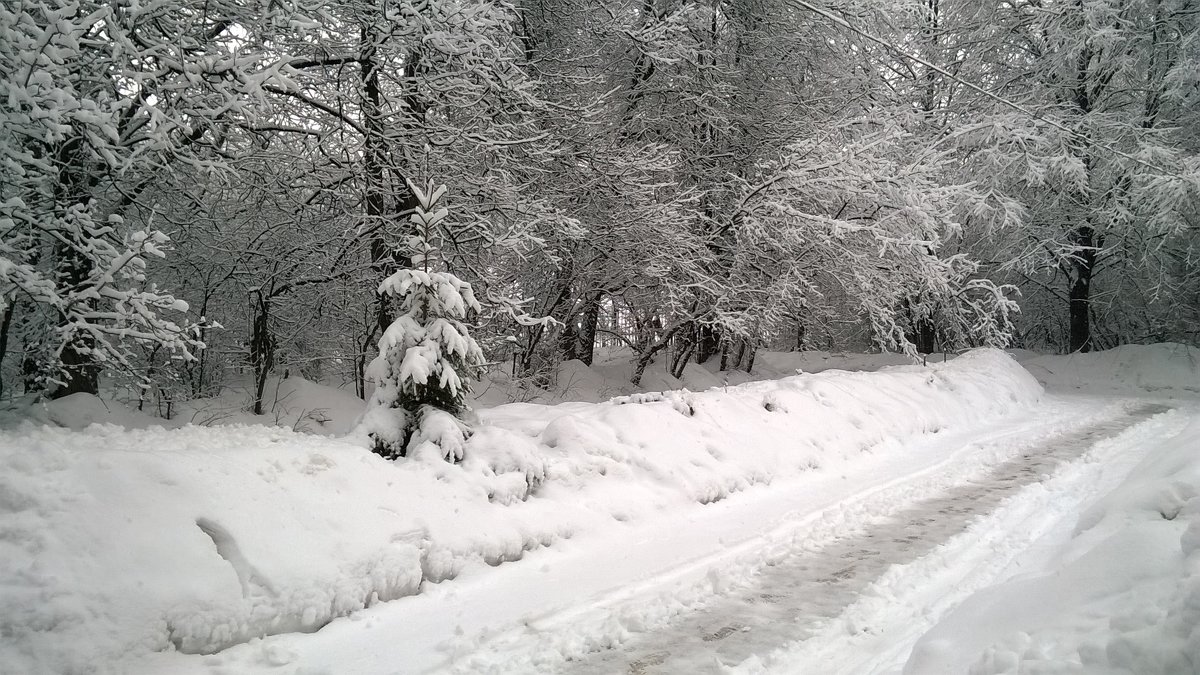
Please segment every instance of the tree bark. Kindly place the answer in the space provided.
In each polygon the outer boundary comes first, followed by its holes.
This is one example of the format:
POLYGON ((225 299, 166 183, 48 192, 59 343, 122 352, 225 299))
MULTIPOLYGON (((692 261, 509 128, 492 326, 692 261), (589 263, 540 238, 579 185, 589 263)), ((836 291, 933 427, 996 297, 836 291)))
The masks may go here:
POLYGON ((1071 262, 1072 280, 1069 292, 1069 317, 1070 329, 1069 344, 1071 352, 1090 352, 1093 346, 1090 317, 1090 292, 1096 258, 1095 233, 1091 227, 1085 225, 1075 230, 1072 234, 1073 243, 1080 247, 1071 262))
MULTIPOLYGON (((78 393, 98 394, 99 375, 100 369, 91 355, 95 345, 95 339, 89 334, 76 334, 63 346, 59 361, 62 367, 63 383, 52 391, 51 398, 58 399, 78 393)), ((58 266, 59 284, 63 289, 73 289, 79 287, 91 274, 92 262, 65 243, 56 247, 56 262, 58 266)), ((90 307, 95 301, 86 300, 90 307)))
POLYGON ((3 360, 7 353, 7 348, 12 320, 15 313, 15 298, 7 298, 6 305, 2 318, 0 318, 0 396, 4 394, 3 373, 3 360))
MULTIPOLYGON (((386 210, 386 198, 383 188, 385 157, 385 149, 382 109, 382 94, 379 79, 379 66, 377 58, 378 34, 374 26, 369 23, 362 26, 360 33, 359 71, 361 80, 363 128, 365 133, 363 141, 363 166, 366 185, 364 202, 365 218, 368 230, 374 232, 370 244, 371 261, 377 267, 377 277, 381 280, 388 275, 387 262, 389 252, 381 220, 386 210)), ((376 324, 381 334, 391 323, 388 295, 376 292, 376 324)))
POLYGON ((250 343, 250 356, 255 379, 255 390, 252 414, 259 415, 263 414, 263 395, 267 378, 274 365, 274 341, 270 331, 269 322, 270 300, 260 291, 253 291, 251 301, 254 314, 252 324, 252 333, 250 343))
POLYGON ((595 341, 598 325, 602 293, 594 292, 585 296, 580 322, 577 334, 577 343, 576 350, 579 360, 589 366, 593 365, 595 341))
POLYGON ((697 363, 701 364, 720 352, 721 342, 721 338, 718 330, 711 326, 704 325, 696 327, 696 345, 695 354, 697 363))

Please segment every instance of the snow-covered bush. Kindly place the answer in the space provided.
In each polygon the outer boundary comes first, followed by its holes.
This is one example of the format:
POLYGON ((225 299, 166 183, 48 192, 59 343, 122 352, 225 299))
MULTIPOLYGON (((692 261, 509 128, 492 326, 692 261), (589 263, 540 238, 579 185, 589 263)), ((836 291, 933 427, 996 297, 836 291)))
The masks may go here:
POLYGON ((468 409, 466 401, 470 379, 477 377, 484 355, 463 321, 481 310, 470 285, 446 270, 438 245, 443 237, 441 225, 449 211, 437 205, 447 189, 429 182, 425 190, 408 184, 418 202, 411 220, 415 230, 404 242, 413 267, 395 272, 380 284, 379 293, 399 298, 399 315, 379 340, 379 354, 367 368, 367 377, 376 386, 361 425, 372 440, 374 451, 388 459, 437 451, 445 460, 461 461, 463 444, 470 431, 460 418, 468 409))

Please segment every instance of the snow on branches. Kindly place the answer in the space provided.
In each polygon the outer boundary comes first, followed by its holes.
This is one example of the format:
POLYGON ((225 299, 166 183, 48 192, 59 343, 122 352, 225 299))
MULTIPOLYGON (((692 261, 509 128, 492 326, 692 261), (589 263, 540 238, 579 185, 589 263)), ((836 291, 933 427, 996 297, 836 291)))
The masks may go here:
MULTIPOLYGON (((157 205, 145 201, 152 188, 185 164, 200 174, 229 168, 221 128, 234 125, 267 83, 282 83, 268 56, 228 35, 231 25, 260 25, 277 10, 231 4, 210 15, 208 5, 185 0, 147 5, 59 0, 37 0, 0 6, 0 128, 0 357, 22 354, 20 368, 26 388, 49 388, 53 396, 97 391, 100 371, 113 369, 144 377, 125 339, 153 349, 166 347, 185 360, 199 344, 188 325, 165 318, 166 314, 187 312, 187 306, 145 280, 147 256, 161 257, 168 237, 146 225, 157 205), (8 350, 10 336, 19 348, 8 350)), ((0 370, 16 371, 16 359, 10 359, 0 370)))
POLYGON ((762 168, 768 179, 757 185, 747 185, 733 221, 737 239, 732 276, 745 291, 722 300, 729 308, 758 307, 760 326, 784 321, 789 304, 803 306, 809 314, 830 303, 854 305, 869 325, 879 347, 916 354, 921 330, 937 330, 931 340, 949 349, 980 345, 1005 346, 1011 338, 1011 315, 1017 311, 1013 287, 997 285, 979 275, 979 263, 963 254, 949 253, 968 219, 976 226, 1013 219, 1020 206, 967 184, 945 181, 954 155, 913 142, 900 120, 852 120, 827 130, 831 137, 799 141, 786 148, 781 159, 762 168))
POLYGON ((374 452, 389 458, 436 455, 453 462, 463 459, 463 443, 470 430, 458 419, 469 410, 466 400, 470 379, 476 376, 485 359, 464 321, 481 310, 470 284, 446 270, 439 251, 448 210, 438 205, 447 188, 429 182, 425 190, 408 182, 417 203, 410 219, 414 230, 405 240, 405 247, 414 267, 397 271, 382 282, 377 291, 397 299, 399 315, 379 339, 379 354, 367 368, 367 377, 376 387, 361 425, 372 440, 374 452))
POLYGON ((106 225, 94 221, 91 205, 73 205, 59 218, 41 218, 36 227, 20 227, 19 223, 30 219, 17 199, 0 204, 0 230, 17 234, 0 242, 0 313, 12 312, 17 302, 33 305, 37 317, 51 327, 42 342, 29 344, 27 357, 41 361, 37 374, 43 387, 61 387, 87 369, 108 369, 135 374, 134 356, 129 343, 165 346, 180 359, 191 360, 193 349, 202 348, 188 323, 171 321, 165 315, 186 313, 187 303, 161 291, 146 280, 146 257, 162 257, 170 239, 154 229, 135 230, 122 238, 116 230, 123 224, 119 216, 110 216, 106 225), (38 262, 38 236, 52 240, 58 266, 49 270, 38 262))

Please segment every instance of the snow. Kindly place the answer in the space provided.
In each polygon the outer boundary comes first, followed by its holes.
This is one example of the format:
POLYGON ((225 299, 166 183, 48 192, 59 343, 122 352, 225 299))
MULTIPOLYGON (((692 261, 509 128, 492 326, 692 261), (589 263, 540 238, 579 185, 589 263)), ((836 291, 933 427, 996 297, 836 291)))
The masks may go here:
MULTIPOLYGON (((976 434, 945 432, 906 446, 905 452, 879 456, 869 471, 861 463, 847 482, 843 476, 813 475, 795 483, 773 485, 772 498, 745 497, 741 505, 723 501, 705 516, 728 505, 729 512, 686 522, 688 532, 701 531, 722 544, 707 556, 693 557, 681 534, 657 533, 654 539, 638 537, 639 550, 674 551, 683 564, 612 594, 581 603, 578 609, 526 620, 521 628, 486 642, 480 650, 458 660, 458 672, 552 672, 603 673, 637 671, 656 664, 649 672, 706 672, 716 663, 737 664, 712 648, 755 639, 764 634, 805 632, 805 617, 838 607, 841 582, 906 552, 892 540, 919 534, 919 529, 902 522, 889 522, 890 515, 958 487, 976 485, 994 463, 1059 446, 1066 432, 1123 416, 1120 405, 1108 405, 1090 413, 1096 402, 1052 400, 1019 419, 981 427, 987 442, 965 441, 976 434), (878 532, 871 540, 859 539, 859 532, 878 532)), ((857 668, 835 669, 827 652, 801 668, 783 667, 776 672, 867 672, 857 668)), ((937 512, 917 510, 915 522, 927 522, 937 512)), ((850 626, 870 626, 873 616, 857 617, 850 626)), ((871 650, 839 649, 846 654, 871 654, 871 650)))
MULTIPOLYGON (((914 360, 906 355, 891 353, 860 354, 820 351, 786 352, 759 351, 752 374, 741 370, 719 372, 719 357, 715 357, 702 365, 688 362, 680 379, 667 374, 666 359, 659 358, 648 367, 639 387, 629 383, 634 355, 627 347, 614 348, 597 348, 593 365, 589 366, 578 360, 569 360, 558 365, 550 375, 548 384, 541 388, 522 388, 501 372, 492 371, 475 388, 474 399, 479 406, 490 407, 514 400, 547 404, 571 401, 602 402, 614 397, 637 393, 681 389, 696 391, 741 384, 746 382, 777 379, 803 373, 815 373, 831 370, 870 372, 889 366, 912 365, 914 360)), ((929 357, 929 362, 939 362, 945 359, 939 354, 929 357)))
MULTIPOLYGON (((31 420, 0 431, 0 668, 8 672, 239 673, 547 672, 610 672, 614 654, 697 629, 732 644, 739 629, 699 620, 783 573, 791 562, 852 546, 856 534, 887 526, 887 518, 966 485, 981 485, 994 468, 1078 436, 1080 459, 1069 459, 923 552, 881 564, 842 605, 828 588, 805 588, 798 599, 829 610, 810 627, 724 665, 736 672, 925 673, 1186 673, 1200 665, 1200 407, 1195 400, 1195 350, 1168 345, 1073 356, 1016 355, 1050 388, 1095 390, 1100 396, 1047 395, 1033 376, 1002 351, 976 350, 941 364, 889 366, 887 355, 759 354, 755 377, 807 373, 734 385, 704 366, 690 366, 684 377, 707 391, 638 392, 620 385, 621 356, 603 355, 593 367, 568 362, 560 371, 583 397, 615 396, 602 403, 516 403, 480 410, 470 438, 449 418, 430 422, 428 445, 455 446, 456 465, 432 449, 392 463, 370 453, 359 431, 338 439, 256 424, 162 428, 152 418, 91 397, 73 397, 38 408, 31 420), (1103 440, 1091 437, 1098 425, 1166 407, 1175 408, 1103 440)), ((349 431, 363 404, 347 392, 294 378, 271 383, 285 394, 278 421, 296 425, 303 409, 336 409, 316 432, 349 431)), ((231 419, 254 419, 230 395, 203 405, 232 407, 231 419)))
POLYGON ((250 413, 254 384, 250 377, 236 377, 216 396, 172 403, 171 420, 154 415, 154 403, 146 403, 146 412, 138 411, 134 404, 124 403, 108 395, 101 397, 81 393, 50 401, 38 401, 29 406, 0 409, 0 426, 11 426, 25 419, 61 426, 81 432, 93 423, 116 425, 128 429, 144 429, 155 426, 177 428, 191 424, 202 426, 260 425, 275 426, 326 436, 341 436, 351 431, 366 405, 351 390, 320 384, 293 375, 285 378, 269 377, 264 386, 264 415, 250 413))
POLYGON ((1047 387, 1066 390, 1081 390, 1089 392, 1151 393, 1161 395, 1200 395, 1200 348, 1174 343, 1162 343, 1151 345, 1125 345, 1106 351, 1065 355, 1040 355, 1030 352, 1018 353, 1015 358, 1047 387))
POLYGON ((917 645, 905 673, 970 673, 974 675, 1032 672, 1048 675, 1071 673, 1162 675, 1200 672, 1200 456, 1197 452, 1200 422, 1193 409, 1191 420, 1133 468, 1126 478, 1083 510, 1079 517, 1066 517, 1059 526, 1064 532, 1050 533, 1011 564, 1021 573, 971 596, 927 633, 917 645))
MULTIPOLYGON (((1188 437, 1189 418, 1172 411, 1097 443, 1084 453, 1082 460, 1065 464, 1042 481, 1028 485, 987 515, 973 519, 966 530, 911 563, 894 565, 872 582, 836 619, 823 624, 812 638, 742 662, 734 671, 745 673, 807 672, 818 664, 823 673, 967 673, 974 660, 981 658, 1002 633, 984 620, 971 623, 969 611, 965 616, 959 611, 970 606, 998 607, 1024 605, 1023 619, 1036 623, 1051 605, 1045 601, 1055 593, 1036 593, 1064 589, 1086 593, 1103 579, 1073 575, 1045 556, 1047 543, 1056 540, 1064 523, 1072 524, 1082 507, 1117 487, 1146 451, 1165 438, 1177 442, 1188 437), (1048 589, 1030 589, 1005 583, 1016 575, 1034 571, 1046 574, 1048 589)), ((1025 669, 999 672, 1043 672, 1030 662, 1025 669)), ((1139 580, 1136 574, 1120 583, 1139 580)))
POLYGON ((1003 352, 983 350, 928 368, 909 366, 878 373, 828 373, 617 404, 501 407, 480 413, 482 423, 468 442, 460 466, 427 456, 392 463, 370 454, 357 437, 345 442, 260 426, 131 430, 96 424, 81 432, 30 424, 0 433, 0 493, 3 497, 4 555, 0 557, 0 634, 13 637, 0 644, 0 660, 10 672, 125 670, 132 659, 167 650, 209 653, 264 635, 311 629, 377 602, 413 594, 425 583, 484 576, 481 571, 543 547, 572 548, 590 541, 605 549, 619 547, 627 527, 689 513, 751 487, 823 472, 848 471, 875 455, 899 454, 899 441, 953 426, 995 419, 1036 404, 1041 388, 1003 352))

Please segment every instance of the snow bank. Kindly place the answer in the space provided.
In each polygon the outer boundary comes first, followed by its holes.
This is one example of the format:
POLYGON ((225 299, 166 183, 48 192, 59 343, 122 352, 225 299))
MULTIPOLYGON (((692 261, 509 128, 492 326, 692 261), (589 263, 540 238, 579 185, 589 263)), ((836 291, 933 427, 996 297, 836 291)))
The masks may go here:
POLYGON ((170 649, 208 653, 262 634, 315 629, 332 619, 380 601, 417 592, 422 581, 439 581, 522 557, 525 551, 719 500, 754 485, 852 461, 863 452, 894 450, 900 439, 999 416, 1036 402, 1042 390, 1010 357, 996 350, 978 350, 946 364, 895 368, 877 373, 822 373, 695 393, 683 391, 620 398, 606 404, 512 405, 484 412, 461 465, 418 461, 386 462, 359 445, 262 426, 124 431, 116 426, 93 426, 82 432, 29 425, 0 434, 0 659, 7 672, 93 672, 123 655, 170 649))
POLYGON ((1151 345, 1127 345, 1104 351, 1069 355, 1034 355, 1028 352, 1017 355, 1018 360, 1045 386, 1057 389, 1075 389, 1090 392, 1142 392, 1172 395, 1200 395, 1200 348, 1174 343, 1162 343, 1151 345))
POLYGON ((1065 543, 1042 555, 1047 559, 1017 562, 1042 571, 1022 575, 972 596, 918 642, 905 673, 968 673, 979 675, 1034 672, 1046 675, 1090 673, 1164 675, 1200 672, 1200 455, 1197 451, 1200 423, 1193 410, 1190 424, 1138 465, 1119 487, 1084 511, 1065 543))

